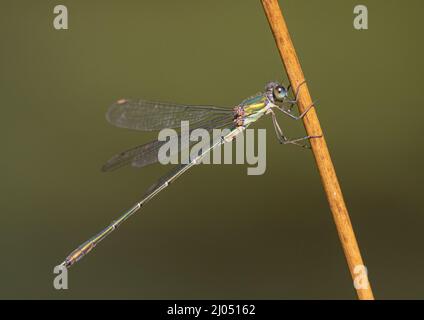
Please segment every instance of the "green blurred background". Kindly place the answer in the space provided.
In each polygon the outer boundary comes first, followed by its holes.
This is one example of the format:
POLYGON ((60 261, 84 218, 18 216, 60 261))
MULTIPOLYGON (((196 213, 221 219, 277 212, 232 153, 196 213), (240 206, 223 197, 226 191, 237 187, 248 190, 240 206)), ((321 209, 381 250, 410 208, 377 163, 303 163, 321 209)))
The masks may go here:
MULTIPOLYGON (((106 122, 104 115, 110 103, 121 97, 139 97, 184 103, 234 106, 246 97, 261 90, 268 80, 285 80, 285 74, 260 1, 14 1, 0 3, 0 28, 1 164, 0 298, 107 298, 154 299, 158 298, 323 299, 352 299, 356 297, 343 253, 311 153, 292 146, 281 146, 276 141, 270 119, 261 120, 255 127, 268 129, 266 174, 259 176, 246 176, 246 165, 198 166, 150 203, 69 272, 69 290, 56 291, 53 287, 53 269, 71 250, 104 227, 138 199, 156 178, 168 170, 159 164, 140 170, 128 167, 107 174, 100 172, 101 165, 114 153, 152 139, 157 135, 115 128, 106 122), (58 4, 66 5, 69 11, 69 30, 58 31, 53 28, 53 7, 58 4)), ((328 1, 287 0, 280 1, 313 97, 318 100, 318 112, 336 167, 376 298, 424 298, 423 214, 422 127, 423 110, 422 77, 423 70, 422 17, 424 1, 328 1), (369 8, 369 31, 358 31, 353 28, 353 7, 363 3, 369 8)), ((291 137, 304 135, 302 124, 280 118, 291 137)))

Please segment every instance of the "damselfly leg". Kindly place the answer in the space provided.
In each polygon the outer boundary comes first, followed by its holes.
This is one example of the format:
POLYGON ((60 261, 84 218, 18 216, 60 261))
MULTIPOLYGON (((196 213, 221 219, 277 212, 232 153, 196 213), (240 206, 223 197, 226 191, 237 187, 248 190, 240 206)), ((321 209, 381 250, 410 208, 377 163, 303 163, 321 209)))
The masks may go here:
POLYGON ((290 139, 284 135, 282 130, 277 120, 275 114, 272 110, 271 115, 275 131, 277 138, 281 145, 282 144, 293 144, 299 146, 303 148, 308 148, 309 150, 310 146, 308 144, 302 143, 300 142, 303 141, 308 140, 312 138, 318 138, 322 136, 307 136, 299 138, 294 139, 290 139))
MULTIPOLYGON (((304 80, 298 85, 295 91, 295 92, 292 90, 295 97, 294 100, 290 99, 286 99, 284 102, 284 103, 288 103, 289 105, 288 107, 282 106, 282 108, 286 109, 287 112, 291 112, 292 109, 295 104, 297 104, 300 90, 299 90, 302 85, 306 84, 306 80, 304 80)), ((287 92, 291 90, 292 88, 291 84, 289 84, 287 88, 287 92)))
POLYGON ((279 110, 291 118, 295 120, 299 120, 303 118, 308 112, 311 108, 315 106, 316 100, 310 105, 298 116, 293 115, 290 111, 287 110, 282 107, 277 107, 278 109, 279 110))

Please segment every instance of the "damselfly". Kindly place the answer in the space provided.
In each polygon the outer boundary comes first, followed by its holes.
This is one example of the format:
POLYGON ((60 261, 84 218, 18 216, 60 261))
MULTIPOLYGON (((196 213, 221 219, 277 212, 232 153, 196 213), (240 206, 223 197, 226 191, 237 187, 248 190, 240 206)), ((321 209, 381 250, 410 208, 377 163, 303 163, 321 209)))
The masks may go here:
MULTIPOLYGON (((288 139, 284 134, 276 118, 274 110, 278 110, 295 120, 301 119, 314 105, 309 106, 303 113, 297 116, 292 114, 292 108, 297 102, 298 93, 303 82, 297 88, 293 99, 289 97, 290 85, 286 88, 277 82, 270 82, 266 86, 264 91, 246 99, 233 109, 211 106, 197 106, 179 105, 170 103, 152 102, 144 100, 132 100, 122 99, 113 104, 107 112, 107 120, 112 124, 119 127, 145 131, 151 131, 178 127, 183 120, 187 121, 195 128, 203 128, 211 132, 214 128, 229 129, 226 134, 213 142, 210 146, 199 154, 191 158, 188 163, 178 165, 171 171, 160 179, 147 190, 143 198, 102 231, 81 245, 75 250, 62 262, 62 266, 69 267, 86 255, 100 242, 156 195, 187 170, 202 160, 208 152, 232 140, 249 126, 266 114, 271 115, 276 135, 281 144, 292 144, 307 147, 303 141, 317 136, 307 136, 295 139, 288 139)), ((118 154, 111 158, 103 167, 102 171, 110 171, 130 163, 136 167, 143 167, 158 161, 158 151, 165 141, 156 140, 149 143, 141 145, 118 154)))

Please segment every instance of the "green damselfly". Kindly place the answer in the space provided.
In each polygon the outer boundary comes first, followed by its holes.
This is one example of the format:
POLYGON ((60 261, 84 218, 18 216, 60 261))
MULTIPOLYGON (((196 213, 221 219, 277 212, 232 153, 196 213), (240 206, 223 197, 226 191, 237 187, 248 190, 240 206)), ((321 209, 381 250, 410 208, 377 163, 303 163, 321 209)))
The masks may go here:
MULTIPOLYGON (((301 119, 313 107, 313 103, 299 116, 292 115, 292 108, 297 103, 297 99, 302 83, 297 87, 294 99, 289 97, 290 86, 286 88, 277 82, 270 82, 266 86, 264 91, 244 100, 234 108, 226 108, 211 106, 196 106, 180 105, 169 103, 122 99, 113 104, 109 109, 106 116, 109 122, 118 127, 146 131, 153 131, 165 128, 177 128, 182 121, 189 121, 194 128, 203 128, 210 131, 216 128, 229 129, 227 134, 212 142, 211 146, 191 159, 188 163, 178 165, 171 171, 160 179, 146 191, 143 198, 116 220, 99 233, 81 245, 68 256, 61 265, 65 267, 69 267, 86 255, 100 242, 156 195, 182 174, 203 159, 207 153, 227 142, 232 141, 235 137, 243 132, 246 128, 266 114, 271 115, 276 135, 281 144, 292 144, 307 147, 302 141, 318 136, 307 136, 296 139, 290 139, 286 137, 277 121, 274 110, 278 110, 295 120, 301 119)), ((130 163, 136 167, 143 167, 158 161, 158 151, 165 141, 156 140, 149 143, 141 145, 118 154, 113 157, 103 166, 102 171, 110 171, 130 163)))

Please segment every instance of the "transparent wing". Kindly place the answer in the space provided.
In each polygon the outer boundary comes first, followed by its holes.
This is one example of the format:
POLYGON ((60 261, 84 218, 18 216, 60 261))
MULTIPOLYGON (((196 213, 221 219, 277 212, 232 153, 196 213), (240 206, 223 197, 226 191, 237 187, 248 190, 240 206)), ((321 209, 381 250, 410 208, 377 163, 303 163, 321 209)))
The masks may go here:
POLYGON ((118 127, 146 131, 153 131, 165 128, 175 128, 180 126, 182 120, 190 121, 190 127, 206 119, 217 115, 232 114, 232 109, 212 106, 196 106, 180 105, 162 102, 155 102, 143 100, 135 100, 121 99, 111 105, 106 115, 107 120, 112 124, 118 127))
MULTIPOLYGON (((102 171, 111 171, 131 163, 135 167, 142 167, 158 162, 158 150, 167 142, 165 141, 154 140, 154 141, 138 146, 115 155, 102 167, 102 171)), ((219 116, 209 120, 201 121, 196 127, 190 128, 190 132, 198 128, 204 128, 210 132, 215 128, 219 129, 228 128, 232 129, 234 125, 232 112, 230 115, 219 116)), ((181 137, 179 134, 178 141, 178 152, 182 152, 181 145, 181 137)), ((190 141, 188 148, 196 142, 190 141)), ((169 156, 175 155, 174 153, 169 156)))
MULTIPOLYGON (((127 150, 115 155, 106 162, 102 167, 102 171, 112 171, 128 164, 132 162, 134 158, 141 154, 146 154, 146 155, 150 154, 154 150, 158 149, 166 142, 162 141, 156 140, 145 144, 137 146, 133 148, 127 150)), ((151 163, 155 163, 154 159, 150 159, 151 163)))
MULTIPOLYGON (((136 155, 135 156, 132 162, 132 166, 141 168, 150 164, 158 162, 158 152, 160 148, 165 142, 161 141, 157 141, 149 150, 145 150, 136 155)), ((224 116, 226 117, 211 120, 206 123, 203 123, 197 127, 189 130, 190 132, 198 128, 203 128, 211 133, 213 129, 220 129, 226 127, 233 127, 233 115, 229 116, 224 116)), ((181 136, 179 135, 177 143, 178 143, 177 153, 181 152, 183 149, 181 145, 181 136)), ((189 141, 188 147, 190 147, 197 142, 194 141, 189 141)), ((171 153, 171 157, 175 155, 175 153, 171 153)))

